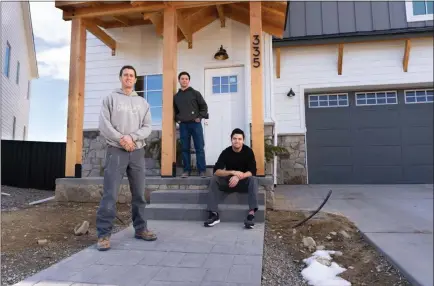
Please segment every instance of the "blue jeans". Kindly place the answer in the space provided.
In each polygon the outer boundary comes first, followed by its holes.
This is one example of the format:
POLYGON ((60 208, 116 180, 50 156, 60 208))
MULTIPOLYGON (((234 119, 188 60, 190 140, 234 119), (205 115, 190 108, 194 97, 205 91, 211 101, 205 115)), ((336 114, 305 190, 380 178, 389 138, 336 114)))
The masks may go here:
POLYGON ((182 146, 182 157, 184 169, 184 173, 185 172, 191 173, 191 160, 190 155, 191 137, 193 137, 193 141, 196 153, 197 168, 199 172, 205 172, 206 170, 205 158, 204 147, 204 141, 203 130, 202 126, 200 122, 189 122, 187 123, 180 123, 180 138, 182 146))

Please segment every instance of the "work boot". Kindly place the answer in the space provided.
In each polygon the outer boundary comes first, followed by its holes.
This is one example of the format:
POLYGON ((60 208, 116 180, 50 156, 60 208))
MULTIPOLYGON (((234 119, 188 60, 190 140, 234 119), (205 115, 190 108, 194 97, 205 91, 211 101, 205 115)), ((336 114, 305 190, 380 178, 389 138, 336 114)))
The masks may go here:
POLYGON ((135 238, 140 239, 142 239, 146 241, 155 241, 157 238, 156 234, 149 230, 143 230, 143 231, 135 233, 135 238))
POLYGON ((99 238, 97 244, 97 249, 100 251, 105 251, 110 249, 110 238, 108 237, 101 237, 103 238, 99 238))

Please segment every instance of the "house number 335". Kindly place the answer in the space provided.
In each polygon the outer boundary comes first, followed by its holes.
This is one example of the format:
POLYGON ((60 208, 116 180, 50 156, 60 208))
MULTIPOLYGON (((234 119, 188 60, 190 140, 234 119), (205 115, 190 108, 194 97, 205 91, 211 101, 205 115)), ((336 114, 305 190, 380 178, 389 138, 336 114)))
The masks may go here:
POLYGON ((260 65, 260 54, 261 56, 260 49, 260 40, 259 35, 253 35, 253 39, 252 43, 253 47, 253 66, 254 68, 258 68, 260 65))

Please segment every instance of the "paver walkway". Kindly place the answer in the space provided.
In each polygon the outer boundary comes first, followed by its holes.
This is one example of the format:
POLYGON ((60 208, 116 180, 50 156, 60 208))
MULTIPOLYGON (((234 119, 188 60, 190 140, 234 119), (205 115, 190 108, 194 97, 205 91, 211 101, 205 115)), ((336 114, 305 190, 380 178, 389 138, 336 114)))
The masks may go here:
POLYGON ((112 236, 112 249, 105 252, 99 252, 94 245, 16 284, 20 286, 78 286, 90 285, 147 286, 209 286, 214 285, 237 286, 260 286, 262 274, 262 259, 264 235, 264 224, 256 224, 254 229, 248 230, 243 228, 243 223, 221 223, 211 228, 204 228, 202 222, 182 221, 148 221, 149 227, 157 233, 158 241, 150 242, 134 239, 132 226, 112 236))
MULTIPOLYGON (((415 286, 434 286, 433 274, 433 185, 309 185, 307 186, 279 186, 276 191, 276 198, 283 197, 287 200, 286 208, 291 208, 312 210, 318 208, 331 188, 334 193, 321 211, 343 214, 353 221, 365 236, 380 250, 393 261, 415 286)), ((279 206, 285 207, 280 201, 279 206)))

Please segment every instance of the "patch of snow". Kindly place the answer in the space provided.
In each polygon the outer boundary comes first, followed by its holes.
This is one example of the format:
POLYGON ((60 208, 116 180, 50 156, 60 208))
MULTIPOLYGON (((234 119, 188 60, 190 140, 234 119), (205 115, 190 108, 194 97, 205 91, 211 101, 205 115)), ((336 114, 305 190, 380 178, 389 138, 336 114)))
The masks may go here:
POLYGON ((319 250, 314 252, 311 257, 304 259, 303 261, 307 266, 301 273, 303 277, 308 283, 309 285, 316 286, 351 286, 350 282, 342 278, 337 276, 347 270, 339 266, 336 262, 332 262, 332 257, 329 255, 335 255, 337 251, 323 250, 319 250))

